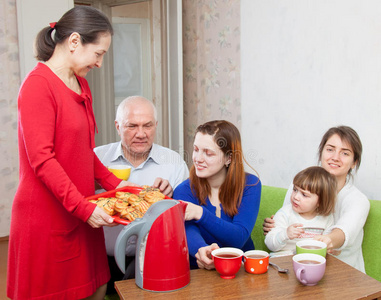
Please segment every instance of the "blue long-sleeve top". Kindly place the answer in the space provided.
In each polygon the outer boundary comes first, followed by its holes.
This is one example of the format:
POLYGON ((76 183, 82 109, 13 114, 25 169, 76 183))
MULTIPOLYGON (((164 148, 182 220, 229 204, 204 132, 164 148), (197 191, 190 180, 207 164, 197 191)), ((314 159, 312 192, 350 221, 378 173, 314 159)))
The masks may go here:
MULTIPOLYGON (((238 209, 238 214, 232 217, 226 215, 221 206, 221 217, 216 217, 216 207, 211 204, 209 198, 206 199, 206 204, 202 205, 203 211, 202 217, 198 220, 186 221, 185 226, 191 266, 197 266, 195 256, 199 248, 209 245, 216 242, 220 247, 232 247, 239 248, 245 251, 254 249, 254 244, 250 236, 256 221, 260 205, 261 187, 261 183, 256 176, 246 173, 246 185, 244 189, 242 200, 238 209)), ((187 201, 200 206, 199 200, 192 191, 189 179, 187 179, 176 188, 173 195, 174 199, 187 201)))

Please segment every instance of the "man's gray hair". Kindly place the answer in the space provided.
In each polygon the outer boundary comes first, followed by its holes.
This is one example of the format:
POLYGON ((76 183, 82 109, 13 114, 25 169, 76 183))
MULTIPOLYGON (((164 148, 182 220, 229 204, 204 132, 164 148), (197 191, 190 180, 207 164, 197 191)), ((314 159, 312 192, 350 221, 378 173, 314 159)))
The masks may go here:
POLYGON ((157 121, 157 111, 155 106, 151 101, 146 98, 142 96, 132 96, 125 98, 119 105, 117 109, 115 122, 116 121, 120 124, 122 124, 124 118, 128 110, 129 103, 130 104, 140 102, 144 102, 151 105, 153 110, 154 116, 155 121, 157 121))

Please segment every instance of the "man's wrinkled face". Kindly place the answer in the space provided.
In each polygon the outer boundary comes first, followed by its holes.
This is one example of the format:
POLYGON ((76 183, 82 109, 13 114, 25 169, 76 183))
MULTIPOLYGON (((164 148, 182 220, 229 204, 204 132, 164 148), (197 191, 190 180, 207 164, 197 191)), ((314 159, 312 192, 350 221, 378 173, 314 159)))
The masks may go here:
POLYGON ((136 157, 147 155, 151 148, 155 137, 157 125, 157 121, 155 120, 153 108, 149 104, 141 103, 130 104, 123 121, 119 124, 116 120, 116 126, 118 133, 121 138, 122 146, 129 156, 136 157))

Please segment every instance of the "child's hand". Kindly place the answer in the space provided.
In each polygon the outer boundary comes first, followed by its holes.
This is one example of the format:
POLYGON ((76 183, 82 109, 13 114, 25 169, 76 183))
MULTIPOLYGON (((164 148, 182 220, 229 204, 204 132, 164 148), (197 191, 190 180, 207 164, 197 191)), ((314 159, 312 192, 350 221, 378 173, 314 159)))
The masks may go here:
POLYGON ((290 225, 287 229, 287 234, 290 240, 297 238, 303 233, 304 233, 303 224, 298 223, 290 225))

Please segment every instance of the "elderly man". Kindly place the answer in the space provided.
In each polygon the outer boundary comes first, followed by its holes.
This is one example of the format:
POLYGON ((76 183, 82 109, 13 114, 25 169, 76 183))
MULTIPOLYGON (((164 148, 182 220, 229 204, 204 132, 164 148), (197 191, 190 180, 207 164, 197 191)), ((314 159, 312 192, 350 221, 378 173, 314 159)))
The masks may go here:
POLYGON ((142 185, 151 185, 159 188, 165 195, 172 196, 173 190, 176 186, 188 177, 189 173, 186 164, 179 154, 167 148, 154 144, 154 140, 157 126, 157 116, 156 109, 152 102, 145 98, 140 96, 131 96, 122 101, 117 110, 115 124, 118 133, 121 138, 120 142, 113 143, 98 147, 94 149, 96 154, 103 164, 107 166, 112 164, 125 164, 131 167, 131 173, 128 181, 142 185))
MULTIPOLYGON (((118 107, 116 115, 115 125, 121 141, 94 148, 95 153, 104 165, 108 166, 112 164, 124 164, 131 167, 131 173, 128 181, 136 184, 153 186, 158 188, 166 195, 171 197, 175 187, 183 181, 188 178, 189 172, 187 165, 178 153, 167 148, 154 144, 154 140, 157 126, 157 114, 156 109, 152 102, 145 98, 140 96, 132 96, 123 100, 118 107)), ((109 261, 111 266, 114 262, 114 246, 119 233, 123 228, 123 224, 115 227, 104 227, 107 254, 112 257, 109 261)), ((130 240, 127 249, 127 255, 134 255, 135 241, 130 240)))

